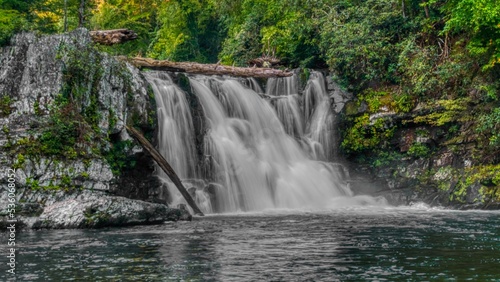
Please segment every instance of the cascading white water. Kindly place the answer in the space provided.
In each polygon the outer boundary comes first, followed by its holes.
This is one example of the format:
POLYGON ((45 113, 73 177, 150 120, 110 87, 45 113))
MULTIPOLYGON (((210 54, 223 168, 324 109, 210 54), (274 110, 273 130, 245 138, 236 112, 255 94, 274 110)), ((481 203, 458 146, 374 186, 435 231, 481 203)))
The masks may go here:
POLYGON ((335 126, 335 116, 332 110, 331 103, 328 93, 325 88, 325 80, 323 75, 319 72, 312 72, 309 80, 304 91, 304 114, 306 126, 306 137, 309 139, 313 153, 316 159, 331 160, 334 155, 335 145, 333 141, 335 126))
POLYGON ((258 82, 257 82, 255 78, 247 78, 249 79, 244 79, 246 80, 249 87, 251 89, 257 93, 263 93, 263 91, 261 87, 258 82))
POLYGON ((298 80, 295 74, 291 77, 281 78, 272 78, 268 79, 266 87, 266 95, 272 97, 271 102, 275 107, 278 116, 287 134, 298 138, 303 136, 304 132, 304 120, 301 113, 300 106, 300 99, 298 87, 298 80))
MULTIPOLYGON (((152 87, 157 105, 157 114, 159 125, 158 139, 159 147, 159 151, 167 160, 177 174, 182 179, 191 179, 198 178, 198 174, 196 170, 197 162, 197 158, 195 152, 195 140, 193 123, 189 106, 185 94, 178 86, 173 83, 171 78, 165 72, 146 72, 144 75, 152 87)), ((169 188, 170 200, 174 206, 183 202, 183 199, 166 175, 161 169, 158 169, 159 176, 169 188)))
POLYGON ((154 92, 157 105, 157 113, 159 124, 159 150, 162 155, 167 158, 169 162, 180 178, 193 178, 197 176, 195 171, 196 161, 194 139, 194 129, 189 106, 184 93, 178 86, 173 83, 171 79, 166 73, 158 72, 148 72, 144 75, 152 87, 154 92))
POLYGON ((332 171, 332 167, 328 164, 312 160, 295 139, 288 135, 271 104, 252 90, 245 87, 236 80, 197 76, 189 81, 199 99, 208 122, 209 131, 205 137, 205 154, 210 155, 214 165, 214 180, 222 185, 216 192, 217 211, 258 210, 269 208, 295 208, 321 206, 333 197, 351 195, 350 191, 332 171))
MULTIPOLYGON (((185 92, 178 88, 166 74, 150 73, 145 76, 153 87, 157 101, 160 130, 159 137, 159 149, 182 179, 190 178, 188 189, 205 213, 262 210, 272 208, 313 208, 329 206, 333 199, 353 195, 347 185, 344 166, 327 161, 334 146, 329 135, 334 130, 330 100, 324 86, 323 75, 313 72, 302 97, 299 93, 297 76, 289 78, 269 79, 265 95, 254 79, 244 80, 240 79, 202 76, 190 76, 189 81, 196 100, 201 106, 205 122, 202 138, 195 136, 192 119, 185 92), (203 157, 195 153, 195 147, 203 148, 203 157)), ((183 202, 178 192, 172 188, 173 204, 183 202)))
POLYGON ((278 116, 284 127, 287 134, 299 138, 305 148, 315 160, 319 160, 328 161, 333 159, 336 144, 333 139, 335 130, 335 117, 330 104, 330 99, 325 87, 325 81, 324 77, 320 72, 312 71, 302 97, 298 93, 298 79, 296 75, 285 78, 271 78, 267 81, 266 94, 272 97, 271 101, 275 108, 278 116))

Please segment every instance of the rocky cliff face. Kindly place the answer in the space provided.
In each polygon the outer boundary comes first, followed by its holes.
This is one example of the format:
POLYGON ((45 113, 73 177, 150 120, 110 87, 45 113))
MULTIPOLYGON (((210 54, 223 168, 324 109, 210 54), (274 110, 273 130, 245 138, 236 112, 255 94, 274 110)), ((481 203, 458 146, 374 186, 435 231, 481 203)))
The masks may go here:
POLYGON ((342 123, 343 137, 342 146, 349 160, 352 179, 351 187, 358 192, 369 192, 385 196, 391 202, 397 204, 408 204, 422 201, 429 204, 464 209, 472 208, 491 209, 500 209, 500 170, 497 146, 488 144, 480 134, 471 127, 475 115, 484 104, 468 99, 442 100, 414 105, 408 101, 396 100, 390 91, 363 93, 347 104, 342 123))
POLYGON ((10 46, 0 49, 0 145, 2 149, 0 154, 2 191, 0 197, 1 208, 0 215, 7 216, 7 169, 16 169, 16 215, 35 218, 27 221, 32 227, 85 227, 146 223, 189 217, 185 213, 170 209, 162 203, 147 203, 143 201, 154 201, 161 185, 153 174, 154 164, 134 143, 123 126, 127 122, 141 129, 149 137, 155 136, 155 108, 153 96, 140 72, 133 67, 97 51, 92 45, 87 30, 80 29, 68 34, 47 36, 39 36, 28 33, 15 36, 10 46), (75 209, 60 208, 72 203, 75 209))

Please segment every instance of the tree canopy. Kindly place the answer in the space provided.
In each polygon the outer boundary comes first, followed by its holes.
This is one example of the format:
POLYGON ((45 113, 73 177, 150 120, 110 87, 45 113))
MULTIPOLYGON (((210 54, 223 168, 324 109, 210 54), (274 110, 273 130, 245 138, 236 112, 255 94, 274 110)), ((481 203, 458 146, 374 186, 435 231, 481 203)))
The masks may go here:
POLYGON ((404 51, 409 37, 440 49, 439 40, 464 40, 471 55, 477 55, 488 61, 481 66, 491 68, 498 64, 500 59, 500 7, 495 0, 429 0, 425 1, 407 0, 333 0, 167 0, 27 0, 0 0, 0 40, 4 45, 14 32, 22 30, 35 30, 45 33, 55 33, 76 28, 79 24, 79 8, 83 5, 85 9, 85 27, 92 29, 105 29, 126 28, 134 30, 139 34, 140 40, 109 50, 119 54, 148 56, 156 59, 185 60, 214 63, 220 60, 225 64, 245 65, 248 61, 263 54, 278 56, 286 66, 324 67, 328 66, 342 74, 348 83, 366 84, 378 80, 393 82, 398 79, 392 75, 397 72, 398 55, 404 51))

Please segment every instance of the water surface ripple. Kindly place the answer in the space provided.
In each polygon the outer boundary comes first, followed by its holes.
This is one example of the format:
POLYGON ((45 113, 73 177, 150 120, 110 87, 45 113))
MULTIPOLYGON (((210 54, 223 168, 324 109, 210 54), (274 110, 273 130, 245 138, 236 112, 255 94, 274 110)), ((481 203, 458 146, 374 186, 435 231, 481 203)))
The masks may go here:
POLYGON ((273 211, 249 214, 216 215, 195 218, 194 222, 179 222, 153 226, 91 230, 57 230, 31 231, 18 234, 19 248, 17 272, 17 281, 468 281, 500 281, 500 212, 459 211, 401 208, 362 209, 348 209, 325 212, 273 211))

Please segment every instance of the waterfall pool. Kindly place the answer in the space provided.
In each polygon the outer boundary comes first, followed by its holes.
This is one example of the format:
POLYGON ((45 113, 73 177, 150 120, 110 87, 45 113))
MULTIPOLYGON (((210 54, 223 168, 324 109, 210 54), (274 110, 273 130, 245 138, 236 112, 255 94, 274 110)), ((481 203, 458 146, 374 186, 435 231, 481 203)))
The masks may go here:
MULTIPOLYGON (((18 234, 17 243, 18 248, 16 273, 17 281, 468 281, 500 281, 500 211, 455 211, 430 208, 422 205, 414 207, 363 207, 343 208, 320 212, 289 210, 270 210, 262 212, 222 214, 196 218, 191 222, 172 222, 159 225, 91 230, 54 230, 26 231, 18 234)), ((4 271, 0 276, 0 281, 7 281, 4 271)))

